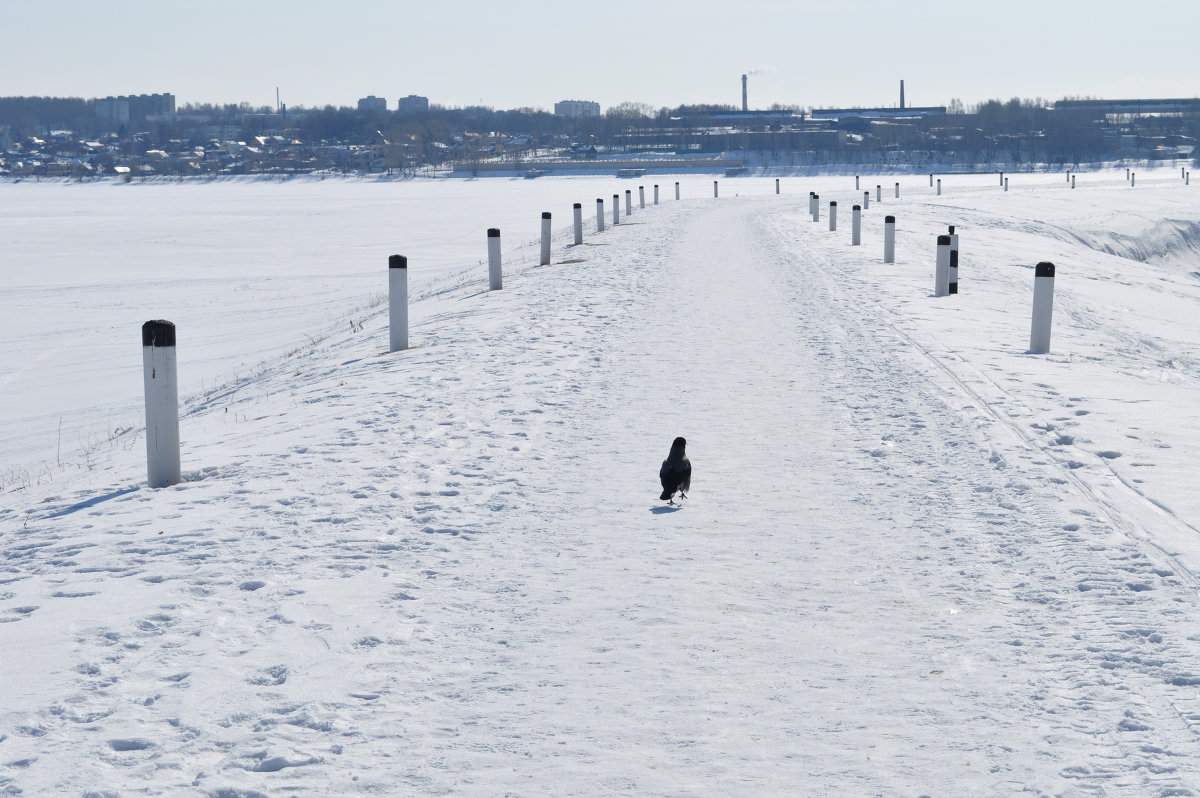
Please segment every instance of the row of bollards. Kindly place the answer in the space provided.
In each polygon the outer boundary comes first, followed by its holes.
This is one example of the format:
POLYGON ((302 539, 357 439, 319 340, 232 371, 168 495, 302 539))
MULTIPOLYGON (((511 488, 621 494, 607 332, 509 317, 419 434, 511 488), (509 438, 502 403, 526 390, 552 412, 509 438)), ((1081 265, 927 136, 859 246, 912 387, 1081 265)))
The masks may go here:
MULTIPOLYGON (((179 483, 181 476, 175 324, 167 320, 153 320, 142 325, 148 485, 158 489, 179 483)), ((393 255, 388 258, 389 282, 389 345, 392 352, 408 349, 408 265, 406 256, 393 255)), ((1045 261, 1036 266, 1030 353, 1049 352, 1054 280, 1054 265, 1045 261)), ((934 295, 938 297, 958 293, 958 237, 952 225, 948 234, 938 236, 934 295)), ((502 290, 503 282, 499 228, 487 229, 489 290, 502 290)), ((541 213, 540 266, 551 264, 551 212, 541 213)), ((883 263, 895 263, 895 216, 885 216, 883 263)), ((870 205, 870 191, 864 191, 863 206, 853 205, 851 246, 861 246, 861 211, 870 205)), ((583 244, 582 204, 573 203, 573 244, 583 244)), ((820 196, 809 191, 810 212, 814 222, 820 221, 820 196)), ((604 199, 597 197, 596 232, 605 231, 604 199)), ((829 202, 829 230, 837 230, 837 201, 829 202)), ((620 194, 613 194, 613 225, 620 223, 620 194)), ((626 215, 632 215, 632 190, 625 190, 626 215)), ((644 186, 638 186, 640 210, 646 207, 644 186)), ((654 185, 653 203, 659 205, 659 185, 654 185)), ((1126 169, 1130 186, 1135 185, 1136 174, 1126 169)), ((719 197, 719 182, 713 181, 713 197, 719 197)), ((1180 173, 1187 185, 1191 174, 1184 168, 1180 173)), ((882 185, 876 185, 876 200, 881 201, 882 185)), ((675 199, 680 199, 680 183, 675 181, 675 199)), ((1008 178, 1001 173, 1004 189, 1008 191, 1008 178)), ((1072 189, 1075 185, 1075 175, 1067 173, 1072 189)), ((900 183, 895 183, 895 197, 900 197, 900 183)), ((775 180, 776 195, 780 193, 780 180, 775 180)), ((941 180, 935 181, 939 195, 941 180)), ((856 175, 856 190, 861 186, 856 175)))
MULTIPOLYGON (((165 320, 153 320, 143 324, 142 328, 148 485, 154 488, 168 487, 181 481, 177 362, 175 324, 165 320)), ((404 255, 392 255, 388 257, 389 289, 389 351, 394 352, 409 349, 408 290, 408 261, 404 255)), ((487 235, 489 290, 503 290, 500 229, 488 228, 487 235)), ((539 265, 549 265, 551 261, 552 213, 542 212, 539 265)), ((581 203, 573 203, 573 240, 575 245, 583 244, 583 219, 581 203)), ((598 197, 596 217, 597 233, 605 230, 604 200, 598 197)), ((613 224, 620 222, 619 195, 613 194, 613 224)), ((626 215, 632 214, 631 190, 626 190, 626 215)), ((639 186, 639 208, 646 208, 644 187, 639 186)), ((659 205, 659 185, 654 185, 653 203, 659 205)), ((675 198, 680 199, 680 185, 675 182, 675 198)), ((714 197, 718 190, 714 180, 714 197)))
MULTIPOLYGON (((1044 354, 1050 352, 1055 266, 1049 262, 1042 262, 1036 265, 1029 354, 1044 354)), ((937 236, 933 297, 939 297, 959 294, 959 236, 954 225, 949 225, 947 233, 937 236)), ((884 264, 895 263, 895 216, 887 215, 884 224, 884 264)), ((864 193, 864 206, 853 205, 852 212, 851 246, 861 246, 861 211, 869 205, 869 191, 864 193)), ((817 193, 809 191, 809 209, 814 223, 820 220, 820 199, 817 193)), ((837 201, 829 201, 829 231, 837 231, 837 201)), ((930 174, 930 180, 937 193, 941 193, 941 180, 930 174)), ((1001 172, 999 179, 1006 192, 1009 185, 1009 178, 1001 172)), ((1066 178, 1073 189, 1076 184, 1076 176, 1068 170, 1066 178)), ((1130 171, 1128 176, 1130 183, 1134 184, 1136 175, 1130 171)), ((1180 174, 1186 182, 1189 176, 1185 168, 1180 174)), ((895 193, 899 197, 899 183, 895 183, 895 193)), ((877 198, 881 187, 877 185, 877 198)), ((860 186, 856 177, 856 189, 860 186)))

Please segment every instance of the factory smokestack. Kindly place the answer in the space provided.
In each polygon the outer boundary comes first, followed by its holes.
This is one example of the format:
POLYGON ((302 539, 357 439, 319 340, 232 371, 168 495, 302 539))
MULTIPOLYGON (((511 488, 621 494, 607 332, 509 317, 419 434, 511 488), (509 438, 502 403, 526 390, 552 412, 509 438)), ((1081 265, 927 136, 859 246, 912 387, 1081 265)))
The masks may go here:
POLYGON ((900 81, 900 109, 905 109, 905 92, 904 81, 902 78, 900 81))
POLYGON ((748 103, 747 84, 748 78, 746 74, 741 75, 742 89, 742 111, 748 111, 748 103))

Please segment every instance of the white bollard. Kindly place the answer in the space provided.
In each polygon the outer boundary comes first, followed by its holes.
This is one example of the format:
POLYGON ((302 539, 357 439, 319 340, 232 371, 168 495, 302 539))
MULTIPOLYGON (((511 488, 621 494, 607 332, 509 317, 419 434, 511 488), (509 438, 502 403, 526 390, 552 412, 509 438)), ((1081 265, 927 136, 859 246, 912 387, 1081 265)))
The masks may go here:
POLYGON ((1136 184, 1136 173, 1131 172, 1130 175, 1130 183, 1131 187, 1135 186, 1136 184))
POLYGON ((719 195, 718 181, 713 180, 713 195, 716 199, 719 195))
POLYGON ((937 239, 937 245, 934 296, 941 297, 948 295, 949 272, 951 245, 950 235, 940 235, 937 239))
POLYGON ((809 191, 809 212, 815 222, 816 216, 816 203, 817 201, 815 192, 809 191))
POLYGON ((1131 173, 1129 168, 1125 168, 1126 173, 1126 177, 1127 181, 1129 180, 1130 176, 1131 173))
POLYGON ((955 232, 955 226, 950 225, 948 231, 951 241, 950 257, 948 275, 948 293, 953 295, 958 293, 959 240, 959 236, 955 232))
POLYGON ((596 226, 597 232, 603 232, 605 228, 605 223, 604 202, 602 198, 596 198, 596 226))
POLYGON ((857 204, 852 207, 852 239, 851 244, 854 246, 861 245, 861 218, 862 208, 857 204))
POLYGON ((631 190, 625 190, 625 213, 627 217, 632 216, 632 195, 631 190))
POLYGON ((675 199, 680 201, 680 186, 679 182, 674 182, 675 195, 675 199))
POLYGON ((653 202, 656 206, 660 204, 659 197, 659 187, 657 183, 653 187, 653 202))
POLYGON ((496 228, 489 228, 487 233, 489 268, 489 290, 502 290, 502 275, 501 252, 500 230, 496 228))
POLYGON ((408 286, 407 257, 399 255, 391 255, 388 260, 389 278, 389 310, 390 352, 405 350, 409 347, 408 334, 408 286))
POLYGON ((1072 174, 1071 177, 1071 189, 1075 189, 1076 185, 1076 175, 1072 174))
POLYGON ((1071 178, 1071 174, 1070 170, 1066 170, 1066 180, 1069 182, 1071 178))
POLYGON ((176 484, 181 481, 176 345, 176 327, 171 321, 156 320, 143 323, 142 333, 145 397, 147 466, 149 487, 160 488, 176 484))
POLYGON ((813 195, 812 210, 812 219, 815 223, 820 221, 820 196, 814 193, 813 195))
POLYGON ((829 204, 829 231, 836 231, 837 227, 837 202, 832 200, 829 204))
POLYGON ((863 205, 863 209, 869 209, 870 197, 870 191, 864 191, 863 194, 864 194, 863 205))
POLYGON ((612 223, 615 225, 619 224, 620 218, 620 197, 618 193, 613 195, 612 223))
POLYGON ((778 196, 780 193, 780 179, 776 178, 775 181, 775 192, 778 196))
POLYGON ((941 191, 941 178, 937 179, 936 188, 936 194, 940 196, 942 192, 941 191))
POLYGON ((884 235, 884 248, 883 263, 894 263, 895 257, 895 217, 891 215, 885 216, 884 235))
POLYGON ((860 190, 860 179, 859 175, 855 175, 855 189, 856 191, 860 190))
POLYGON ((876 189, 876 201, 881 203, 882 199, 882 188, 880 184, 877 184, 876 189))
POLYGON ((1004 179, 1004 190, 1006 193, 1009 189, 1009 180, 1006 176, 1004 179))
POLYGON ((583 234, 582 207, 581 203, 573 203, 574 244, 577 246, 583 244, 583 234))
POLYGON ((894 187, 894 195, 897 200, 900 196, 900 184, 897 182, 894 187))
POLYGON ((930 183, 930 187, 933 187, 934 183, 934 176, 932 173, 929 175, 930 183))
POLYGON ((541 218, 540 265, 544 266, 550 264, 551 260, 551 220, 552 216, 550 212, 543 212, 541 218))
POLYGON ((999 176, 999 181, 1000 185, 1003 185, 1005 180, 1004 173, 1003 171, 1000 171, 999 176))
POLYGON ((645 193, 644 186, 639 186, 638 193, 639 191, 639 209, 645 209, 646 205, 645 198, 645 193))
POLYGON ((1031 333, 1029 353, 1044 354, 1050 352, 1050 344, 1052 320, 1055 267, 1051 262, 1040 262, 1035 268, 1035 280, 1032 315, 1031 333))

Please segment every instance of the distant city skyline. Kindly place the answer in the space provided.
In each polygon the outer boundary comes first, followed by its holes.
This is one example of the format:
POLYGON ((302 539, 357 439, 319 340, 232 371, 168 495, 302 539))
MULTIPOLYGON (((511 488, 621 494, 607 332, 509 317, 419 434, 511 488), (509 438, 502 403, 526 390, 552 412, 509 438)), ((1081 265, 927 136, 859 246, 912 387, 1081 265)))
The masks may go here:
POLYGON ((504 3, 463 0, 452 7, 366 0, 346 8, 308 10, 273 0, 251 3, 211 0, 199 14, 194 8, 136 0, 104 3, 60 0, 51 7, 15 3, 2 11, 9 36, 0 55, 0 94, 96 98, 124 94, 174 93, 180 107, 188 103, 275 105, 276 92, 289 107, 353 106, 369 95, 386 98, 391 110, 404 95, 427 96, 433 105, 552 108, 560 100, 596 101, 605 109, 626 101, 657 107, 699 103, 741 104, 741 74, 749 74, 749 106, 897 106, 900 80, 905 79, 908 105, 944 105, 957 98, 968 105, 990 99, 1092 97, 1194 97, 1200 95, 1200 72, 1190 40, 1200 27, 1200 7, 1159 0, 1138 3, 1013 0, 1003 5, 924 0, 919 6, 866 0, 786 3, 748 0, 716 13, 679 0, 644 3, 622 0, 554 7, 514 0, 504 3))

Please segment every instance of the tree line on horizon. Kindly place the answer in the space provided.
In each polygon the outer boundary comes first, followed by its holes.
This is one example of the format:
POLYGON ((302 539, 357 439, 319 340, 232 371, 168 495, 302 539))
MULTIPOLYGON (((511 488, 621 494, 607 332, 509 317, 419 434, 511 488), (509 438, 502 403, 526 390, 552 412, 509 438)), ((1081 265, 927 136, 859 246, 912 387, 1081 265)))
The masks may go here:
MULTIPOLYGON (((698 104, 656 108, 636 101, 621 103, 592 118, 569 118, 538 108, 496 109, 484 106, 446 107, 434 105, 422 112, 366 111, 348 107, 284 108, 238 104, 189 103, 178 108, 175 116, 119 125, 96 115, 94 101, 80 98, 0 97, 0 134, 6 126, 12 139, 66 129, 83 136, 147 134, 151 141, 194 140, 201 131, 237 131, 242 137, 281 133, 306 145, 399 143, 411 148, 420 159, 431 164, 445 159, 445 144, 468 137, 523 137, 531 148, 560 146, 565 142, 584 147, 635 149, 678 145, 693 150, 705 148, 816 152, 816 161, 868 161, 894 151, 961 153, 977 162, 1034 160, 1045 162, 1076 163, 1113 158, 1120 146, 1113 141, 1124 135, 1183 149, 1200 137, 1200 113, 1106 120, 1085 109, 1057 110, 1045 99, 989 100, 968 106, 956 99, 948 103, 946 115, 883 125, 861 118, 844 119, 836 125, 838 135, 821 138, 796 136, 777 122, 747 122, 741 136, 717 136, 711 116, 740 110, 731 104, 698 104)), ((803 114, 798 106, 777 105, 768 110, 803 114)))

